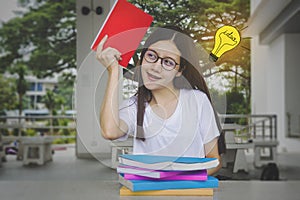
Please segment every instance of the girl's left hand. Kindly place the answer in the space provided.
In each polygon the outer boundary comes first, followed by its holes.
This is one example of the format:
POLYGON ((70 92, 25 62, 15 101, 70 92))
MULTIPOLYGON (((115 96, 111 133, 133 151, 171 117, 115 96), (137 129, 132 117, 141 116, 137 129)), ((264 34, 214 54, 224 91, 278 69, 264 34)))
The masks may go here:
POLYGON ((103 47, 108 38, 107 34, 101 41, 98 46, 97 48, 96 57, 104 66, 105 67, 109 70, 114 67, 118 67, 118 61, 121 60, 121 54, 117 49, 110 47, 106 47, 108 48, 103 49, 103 47))

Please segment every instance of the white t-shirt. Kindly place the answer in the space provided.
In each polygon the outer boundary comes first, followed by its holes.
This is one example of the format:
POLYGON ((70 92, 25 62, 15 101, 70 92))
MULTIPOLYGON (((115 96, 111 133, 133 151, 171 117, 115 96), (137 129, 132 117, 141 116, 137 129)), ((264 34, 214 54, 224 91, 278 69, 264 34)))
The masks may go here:
MULTIPOLYGON (((177 106, 173 114, 167 119, 163 119, 158 116, 152 111, 151 106, 147 103, 145 110, 143 127, 145 136, 145 142, 134 138, 133 145, 133 154, 152 154, 157 155, 180 156, 201 157, 205 157, 204 145, 219 136, 219 132, 211 104, 205 93, 198 90, 193 90, 181 89, 177 106)), ((137 101, 137 97, 135 96, 123 101, 120 107, 119 116, 128 126, 128 133, 124 136, 117 140, 126 140, 129 134, 136 135, 136 127, 137 101)))

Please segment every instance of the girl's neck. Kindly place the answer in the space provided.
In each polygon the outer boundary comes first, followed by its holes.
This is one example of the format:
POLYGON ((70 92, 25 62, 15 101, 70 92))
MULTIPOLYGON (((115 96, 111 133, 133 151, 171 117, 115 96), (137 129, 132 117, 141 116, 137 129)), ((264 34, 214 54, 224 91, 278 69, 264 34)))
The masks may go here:
POLYGON ((150 103, 151 104, 167 105, 171 102, 175 100, 177 101, 180 93, 179 89, 177 89, 173 87, 174 88, 165 88, 157 90, 153 90, 152 93, 153 97, 150 103))

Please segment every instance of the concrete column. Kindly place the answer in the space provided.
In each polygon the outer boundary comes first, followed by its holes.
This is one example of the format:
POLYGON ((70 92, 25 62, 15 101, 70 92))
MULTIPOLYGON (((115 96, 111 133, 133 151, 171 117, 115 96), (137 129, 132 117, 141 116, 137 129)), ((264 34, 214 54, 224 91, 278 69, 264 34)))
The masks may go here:
POLYGON ((76 154, 79 158, 91 157, 91 152, 94 156, 94 153, 109 152, 110 148, 109 143, 102 138, 99 123, 99 112, 102 98, 106 87, 107 75, 105 69, 95 58, 95 53, 90 48, 92 43, 110 10, 111 6, 113 5, 113 1, 101 0, 103 1, 95 0, 76 0, 77 24, 77 75, 75 100, 77 115, 77 131, 76 154), (83 14, 82 10, 83 6, 91 10, 88 14, 83 14), (97 7, 101 7, 103 12, 104 13, 98 15, 95 11, 97 7))

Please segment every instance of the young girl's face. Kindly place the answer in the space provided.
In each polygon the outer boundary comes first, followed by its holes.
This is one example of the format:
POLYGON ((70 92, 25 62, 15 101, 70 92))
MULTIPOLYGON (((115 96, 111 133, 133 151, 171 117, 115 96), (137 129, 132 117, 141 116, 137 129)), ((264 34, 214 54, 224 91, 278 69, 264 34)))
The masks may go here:
POLYGON ((180 61, 180 57, 181 53, 180 52, 172 41, 168 40, 162 40, 164 41, 159 41, 151 45, 146 52, 142 61, 141 73, 145 87, 150 90, 154 90, 163 88, 167 87, 172 89, 174 87, 173 83, 173 79, 181 75, 181 72, 178 72, 180 61))

